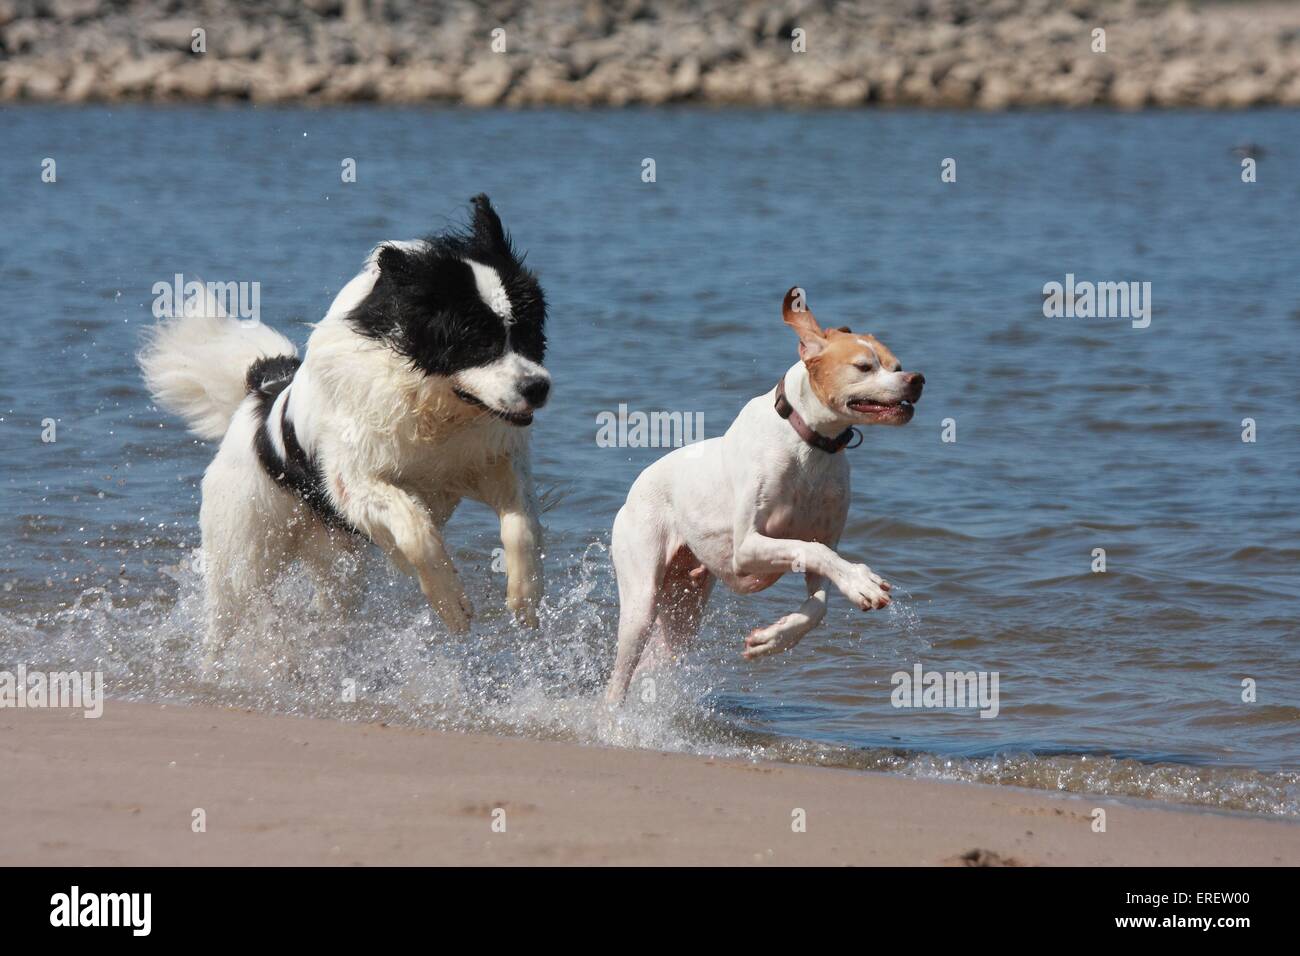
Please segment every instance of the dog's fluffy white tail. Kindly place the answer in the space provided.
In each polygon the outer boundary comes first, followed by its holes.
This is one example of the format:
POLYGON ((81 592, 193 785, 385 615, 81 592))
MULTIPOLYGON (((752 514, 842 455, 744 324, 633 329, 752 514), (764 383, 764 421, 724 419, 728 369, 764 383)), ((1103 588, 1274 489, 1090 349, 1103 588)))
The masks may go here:
POLYGON ((147 386, 156 404, 184 419, 193 433, 208 441, 223 438, 233 415, 247 393, 246 376, 251 365, 261 357, 296 355, 296 348, 286 337, 260 322, 240 322, 226 316, 215 297, 207 292, 203 303, 187 299, 182 317, 165 319, 150 330, 146 344, 137 357, 147 386))

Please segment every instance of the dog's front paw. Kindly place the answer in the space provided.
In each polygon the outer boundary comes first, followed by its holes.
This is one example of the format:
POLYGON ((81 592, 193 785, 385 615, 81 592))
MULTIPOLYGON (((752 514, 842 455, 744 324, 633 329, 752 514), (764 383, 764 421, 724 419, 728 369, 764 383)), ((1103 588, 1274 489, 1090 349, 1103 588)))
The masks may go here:
POLYGON ((516 623, 524 627, 535 630, 540 626, 537 601, 533 594, 523 597, 508 595, 506 603, 516 623))
POLYGON ((508 588, 506 603, 518 623, 530 629, 535 629, 539 628, 538 603, 538 589, 534 588, 522 589, 517 589, 508 588))
POLYGON ((854 565, 845 579, 840 585, 840 589, 847 599, 861 610, 866 611, 887 607, 892 602, 887 592, 891 589, 891 585, 865 565, 854 565))
POLYGON ((474 609, 469 599, 462 591, 453 596, 435 601, 433 607, 450 632, 454 634, 464 634, 469 631, 474 609))
POLYGON ((744 650, 741 655, 747 660, 752 660, 760 657, 783 652, 797 645, 806 632, 806 628, 800 627, 800 622, 795 615, 787 615, 771 625, 755 629, 746 637, 744 650))

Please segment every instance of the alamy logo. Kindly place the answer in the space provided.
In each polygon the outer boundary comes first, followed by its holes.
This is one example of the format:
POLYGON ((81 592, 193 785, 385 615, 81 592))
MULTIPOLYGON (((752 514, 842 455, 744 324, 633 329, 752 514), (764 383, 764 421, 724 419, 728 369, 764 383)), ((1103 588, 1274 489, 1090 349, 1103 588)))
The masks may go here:
POLYGON ((81 893, 78 886, 73 885, 69 893, 56 893, 51 898, 50 924, 55 927, 131 927, 134 936, 148 936, 151 931, 151 893, 81 893))
POLYGON ((914 708, 979 709, 981 718, 995 718, 999 711, 999 672, 954 672, 924 671, 922 664, 916 663, 911 674, 905 671, 895 672, 890 679, 895 688, 891 694, 891 702, 894 708, 914 708))
POLYGON ((103 672, 54 672, 28 671, 25 665, 20 664, 16 672, 0 671, 0 708, 57 708, 82 709, 85 718, 100 718, 103 712, 103 672))
POLYGON ((1146 329, 1151 323, 1151 282, 1076 282, 1074 274, 1068 272, 1063 283, 1052 281, 1043 286, 1043 316, 1050 318, 1129 318, 1133 328, 1146 329))
POLYGON ((155 297, 152 309, 154 317, 158 319, 186 316, 193 317, 231 317, 249 326, 260 323, 260 283, 255 281, 223 282, 205 282, 195 279, 186 281, 182 273, 176 273, 171 283, 161 281, 154 283, 151 290, 155 297))
POLYGON ((657 411, 653 412, 629 411, 626 403, 620 403, 617 412, 603 411, 596 415, 598 427, 596 442, 599 447, 682 447, 704 439, 703 413, 657 411))

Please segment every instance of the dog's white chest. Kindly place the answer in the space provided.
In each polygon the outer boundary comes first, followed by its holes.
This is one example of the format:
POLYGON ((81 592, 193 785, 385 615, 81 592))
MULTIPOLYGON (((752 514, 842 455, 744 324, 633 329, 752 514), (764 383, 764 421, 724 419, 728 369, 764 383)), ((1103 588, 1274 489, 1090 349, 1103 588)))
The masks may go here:
POLYGON ((837 540, 841 531, 849 489, 847 469, 829 467, 813 468, 811 473, 796 470, 770 483, 764 483, 764 490, 769 496, 759 511, 758 532, 770 537, 829 542, 837 540))

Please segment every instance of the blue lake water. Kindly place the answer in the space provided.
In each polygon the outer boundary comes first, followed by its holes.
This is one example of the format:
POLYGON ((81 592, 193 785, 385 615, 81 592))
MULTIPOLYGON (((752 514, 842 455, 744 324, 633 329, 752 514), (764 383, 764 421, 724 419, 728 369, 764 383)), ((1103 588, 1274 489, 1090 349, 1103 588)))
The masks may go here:
POLYGON ((0 110, 0 283, 7 312, 0 333, 0 668, 70 665, 106 671, 110 694, 783 760, 1165 799, 1269 814, 1300 815, 1300 517, 1300 259, 1300 113, 1146 114, 693 111, 481 112, 394 109, 21 109, 0 110), (424 235, 462 217, 467 197, 487 191, 547 288, 553 399, 532 428, 537 477, 547 492, 547 609, 541 633, 521 633, 506 622, 493 516, 467 503, 447 532, 479 614, 471 637, 448 638, 410 583, 373 555, 363 617, 343 631, 311 616, 307 582, 291 576, 278 596, 297 648, 292 667, 209 685, 194 676, 202 597, 190 554, 197 543, 198 479, 215 448, 194 440, 146 397, 133 358, 159 282, 178 274, 260 283, 261 317, 300 343, 375 241, 424 235), (826 623, 790 654, 750 664, 739 657, 745 632, 796 607, 803 585, 795 577, 751 598, 717 594, 692 657, 658 703, 609 719, 596 704, 613 652, 617 608, 607 551, 610 523, 632 480, 662 449, 602 447, 596 416, 619 409, 700 413, 711 437, 795 359, 795 340, 779 319, 782 292, 798 283, 823 323, 874 332, 929 383, 908 428, 871 430, 852 456, 856 492, 841 548, 894 583, 894 606, 865 616, 834 595, 826 623), (892 707, 891 674, 924 669, 999 672, 1000 714, 892 707), (1080 280, 1151 282, 1151 325, 1120 318, 1044 318, 1042 288, 1071 274, 1080 280), (1233 145, 1261 143, 1257 183, 1243 183, 1233 145), (357 678, 359 702, 338 702, 339 680, 357 678), (357 182, 340 182, 343 159, 356 159, 357 182), (941 182, 943 159, 956 159, 957 182, 941 182), (40 181, 44 158, 57 162, 57 182, 40 181), (1106 573, 1091 572, 1096 548, 1106 550, 1106 573), (654 158, 656 182, 642 181, 643 159, 654 158), (57 441, 42 442, 44 420, 55 420, 57 441))

